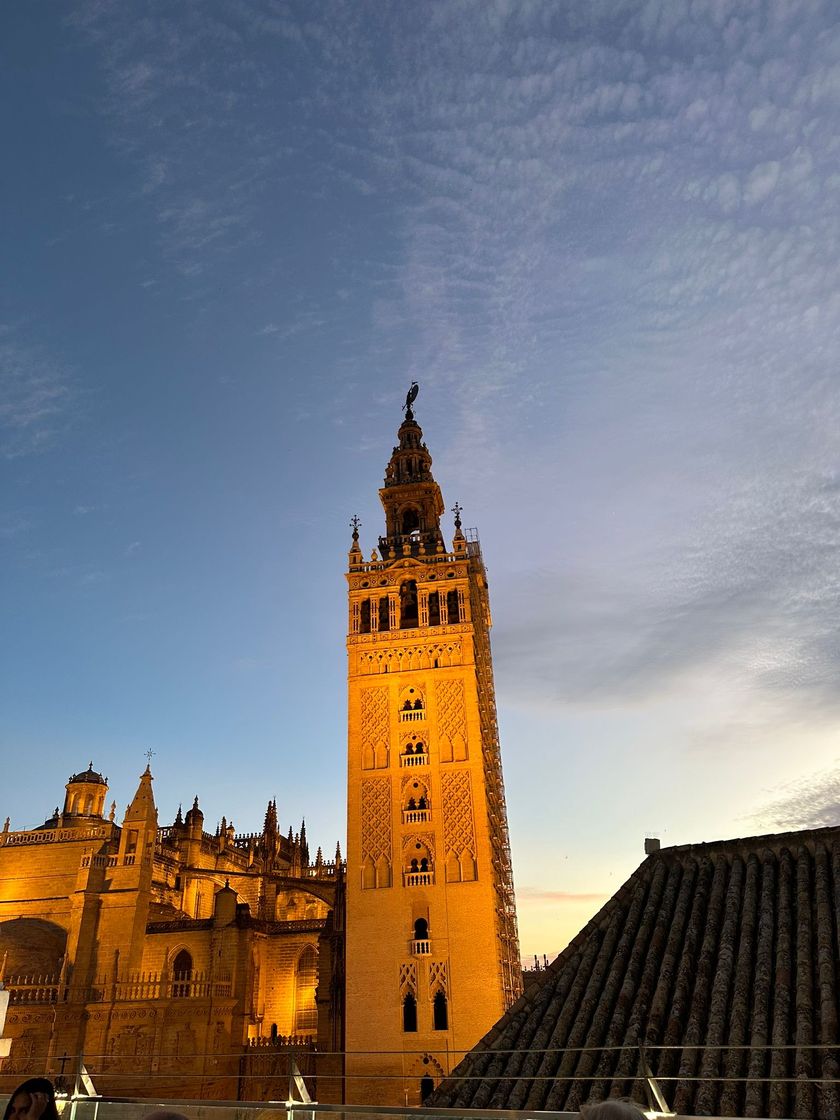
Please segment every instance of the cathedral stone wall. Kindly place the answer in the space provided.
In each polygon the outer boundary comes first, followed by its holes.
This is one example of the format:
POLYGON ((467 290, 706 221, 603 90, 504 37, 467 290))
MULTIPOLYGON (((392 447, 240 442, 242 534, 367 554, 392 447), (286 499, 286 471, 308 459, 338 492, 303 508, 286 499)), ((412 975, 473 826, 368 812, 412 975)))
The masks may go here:
MULTIPOLYGON (((159 828, 148 767, 122 823, 93 814, 58 812, 35 830, 0 832, 0 962, 10 1001, 6 1032, 12 1051, 0 1070, 0 1092, 31 1075, 75 1077, 77 1059, 83 1060, 98 1092, 110 1094, 243 1099, 253 1090, 270 1095, 287 1092, 291 1046, 314 1084, 318 1074, 313 1048, 317 1036, 342 1040, 343 918, 336 920, 334 906, 343 907, 342 862, 310 861, 304 830, 281 837, 272 802, 262 832, 241 838, 225 820, 215 834, 206 833, 198 804, 168 827, 159 828), (323 958, 330 975, 318 973, 323 958)), ((82 782, 71 779, 65 804, 102 807, 107 784, 89 768, 82 782)), ((334 1091, 340 1093, 341 1077, 334 1078, 334 1091)))

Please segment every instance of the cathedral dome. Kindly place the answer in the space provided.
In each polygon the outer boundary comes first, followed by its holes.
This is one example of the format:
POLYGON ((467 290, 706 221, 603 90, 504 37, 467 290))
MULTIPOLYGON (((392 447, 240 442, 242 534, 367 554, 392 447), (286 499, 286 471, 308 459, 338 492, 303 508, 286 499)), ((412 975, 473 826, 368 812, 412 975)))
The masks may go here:
POLYGON ((73 784, 80 783, 102 785, 107 787, 107 780, 99 773, 93 770, 91 760, 87 770, 71 776, 69 780, 69 784, 73 784))
POLYGON ((102 817, 105 797, 108 789, 107 779, 93 769, 92 760, 86 770, 70 776, 66 788, 64 815, 102 817))

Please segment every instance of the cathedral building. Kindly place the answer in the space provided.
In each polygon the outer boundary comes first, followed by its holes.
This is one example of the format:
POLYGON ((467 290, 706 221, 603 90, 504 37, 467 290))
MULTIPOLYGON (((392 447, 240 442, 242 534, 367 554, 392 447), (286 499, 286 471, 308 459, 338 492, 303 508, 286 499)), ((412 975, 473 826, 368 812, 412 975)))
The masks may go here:
POLYGON ((36 828, 0 832, 0 978, 11 995, 5 1031, 12 1053, 0 1066, 0 1092, 27 1076, 46 1073, 72 1083, 81 1059, 99 1093, 115 1095, 259 1100, 286 1095, 292 1057, 316 1100, 418 1104, 521 994, 521 976, 489 640, 490 618, 487 579, 477 536, 463 532, 457 504, 452 545, 445 543, 440 519, 445 507, 414 412, 411 390, 381 493, 386 530, 369 560, 361 554, 357 518, 348 559, 348 860, 310 857, 305 827, 281 833, 275 801, 269 802, 261 831, 243 836, 224 818, 209 832, 197 799, 166 828, 159 825, 148 766, 121 821, 107 808, 108 782, 92 765, 69 778, 62 807, 36 828))
POLYGON ((444 504, 420 426, 413 416, 413 387, 380 493, 386 528, 369 560, 361 552, 356 518, 349 558, 348 674, 349 696, 346 1015, 346 1100, 356 1103, 417 1104, 520 995, 521 975, 489 637, 491 623, 487 579, 477 535, 465 536, 457 503, 451 548, 445 543, 440 520, 444 504))
MULTIPOLYGON (((343 938, 343 869, 339 850, 334 860, 310 859, 304 824, 296 834, 280 835, 275 801, 269 802, 262 832, 242 836, 223 818, 215 832, 206 831, 198 799, 168 827, 159 827, 148 766, 121 823, 115 821, 115 804, 105 816, 108 781, 91 766, 68 781, 62 809, 34 830, 0 832, 0 976, 11 996, 4 1034, 11 1038, 11 1053, 0 1069, 0 1090, 10 1090, 22 1077, 50 1072, 72 1082, 81 1057, 98 1093, 237 1099, 287 1092, 289 1067, 280 1058, 293 1046, 307 1072, 313 1073, 312 1051, 339 1052, 342 1048, 343 938)), ((322 1096, 340 1096, 339 1077, 322 1096)))

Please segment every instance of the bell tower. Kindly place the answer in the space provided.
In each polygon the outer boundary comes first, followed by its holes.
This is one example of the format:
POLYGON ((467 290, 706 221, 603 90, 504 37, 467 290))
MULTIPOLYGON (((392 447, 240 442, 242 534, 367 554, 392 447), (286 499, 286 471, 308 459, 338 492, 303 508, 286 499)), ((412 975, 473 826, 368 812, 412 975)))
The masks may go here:
POLYGON ((346 1102, 417 1106, 432 1077, 436 1084, 499 1018, 521 992, 521 974, 489 636, 491 624, 487 581, 478 538, 472 530, 465 536, 457 503, 451 548, 445 544, 440 522, 445 503, 432 473, 432 460, 412 410, 418 386, 412 385, 380 495, 385 514, 385 533, 368 561, 362 554, 356 517, 349 556, 347 941, 346 946, 346 1102))

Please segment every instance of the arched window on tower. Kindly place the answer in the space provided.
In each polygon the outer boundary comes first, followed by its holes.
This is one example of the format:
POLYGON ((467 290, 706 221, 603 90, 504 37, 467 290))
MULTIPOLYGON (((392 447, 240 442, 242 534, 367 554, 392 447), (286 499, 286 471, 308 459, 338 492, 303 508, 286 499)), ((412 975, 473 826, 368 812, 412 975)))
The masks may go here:
POLYGON ((416 580, 406 580, 400 585, 400 628, 413 628, 418 626, 418 601, 416 580))
POLYGON ((360 610, 360 621, 359 625, 360 633, 370 633, 371 627, 371 604, 369 598, 361 601, 360 610))
POLYGON ((438 626, 441 624, 440 613, 440 601, 438 591, 434 591, 429 594, 428 606, 429 614, 429 626, 438 626))
POLYGON ((418 510, 412 507, 409 507, 402 511, 401 518, 401 534, 408 535, 420 528, 420 518, 418 510))
POLYGON ((459 609, 459 599, 457 589, 450 589, 447 594, 447 610, 448 622, 452 624, 460 622, 459 609))
POLYGON ((379 598, 378 611, 379 612, 378 627, 379 631, 386 631, 390 630, 390 622, 389 599, 387 595, 379 598))
POLYGON ((417 1005, 415 996, 410 992, 405 995, 403 1002, 403 1031, 407 1033, 412 1033, 417 1032, 417 1005))
POLYGON ((443 991, 439 990, 435 995, 433 1003, 433 1026, 434 1030, 448 1030, 448 1012, 446 995, 443 991))
POLYGON ((172 993, 173 997, 189 997, 191 993, 191 986, 193 966, 193 961, 191 955, 186 949, 182 949, 175 956, 172 967, 173 978, 172 993))
POLYGON ((415 920, 414 925, 414 941, 428 941, 428 921, 422 917, 415 920))

